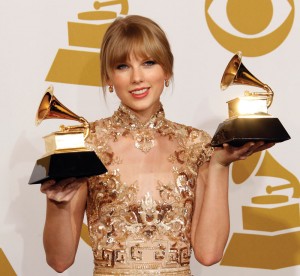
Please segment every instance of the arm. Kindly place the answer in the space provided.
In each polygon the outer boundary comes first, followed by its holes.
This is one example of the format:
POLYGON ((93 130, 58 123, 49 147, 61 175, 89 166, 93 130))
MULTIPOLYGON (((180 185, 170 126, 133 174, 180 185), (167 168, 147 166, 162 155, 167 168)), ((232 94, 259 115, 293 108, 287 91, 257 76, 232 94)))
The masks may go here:
POLYGON ((41 186, 41 191, 47 195, 47 205, 46 218, 43 236, 44 246, 47 262, 52 268, 58 272, 62 272, 72 265, 74 261, 80 237, 86 203, 87 193, 86 179, 79 179, 75 181, 72 179, 70 180, 64 180, 57 183, 50 181, 41 186))
POLYGON ((215 164, 213 158, 209 163, 205 163, 200 169, 197 184, 195 198, 195 209, 193 217, 192 230, 192 241, 195 257, 198 261, 204 265, 211 265, 217 262, 221 259, 228 237, 229 231, 229 219, 228 196, 228 180, 229 168, 221 165, 215 164))
POLYGON ((254 152, 267 149, 274 144, 263 144, 261 141, 256 143, 248 143, 242 147, 238 148, 231 147, 228 145, 224 145, 223 148, 216 149, 212 156, 210 161, 202 165, 199 170, 196 190, 195 195, 195 207, 192 225, 192 243, 196 259, 201 263, 205 265, 211 265, 220 261, 223 255, 223 252, 227 242, 230 227, 228 199, 228 188, 229 166, 233 161, 245 159, 254 152))

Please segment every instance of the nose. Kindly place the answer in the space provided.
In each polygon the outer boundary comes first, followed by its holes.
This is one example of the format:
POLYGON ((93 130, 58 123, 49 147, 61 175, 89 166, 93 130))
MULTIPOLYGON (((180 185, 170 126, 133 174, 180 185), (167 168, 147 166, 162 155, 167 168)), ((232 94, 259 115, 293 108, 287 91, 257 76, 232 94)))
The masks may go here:
POLYGON ((133 84, 137 84, 142 82, 144 79, 142 78, 144 78, 142 70, 140 67, 133 67, 132 69, 132 73, 131 80, 133 84))

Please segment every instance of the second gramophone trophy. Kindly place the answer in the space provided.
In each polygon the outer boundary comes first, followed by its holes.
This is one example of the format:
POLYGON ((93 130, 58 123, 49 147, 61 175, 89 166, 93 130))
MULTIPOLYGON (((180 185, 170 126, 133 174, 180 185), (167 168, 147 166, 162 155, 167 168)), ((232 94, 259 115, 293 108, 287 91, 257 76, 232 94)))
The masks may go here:
POLYGON ((242 56, 241 52, 237 52, 229 62, 225 70, 221 80, 221 89, 224 90, 229 86, 235 84, 255 86, 265 90, 261 92, 253 92, 245 91, 244 96, 228 101, 229 118, 220 123, 212 139, 211 144, 214 147, 218 147, 225 143, 238 147, 250 141, 263 141, 267 143, 272 142, 282 142, 291 138, 289 135, 279 120, 279 119, 268 114, 268 109, 272 103, 274 94, 272 90, 268 85, 261 82, 251 74, 241 62, 242 56))
POLYGON ((37 184, 49 179, 61 179, 69 177, 84 177, 102 174, 108 172, 94 151, 87 149, 84 141, 90 133, 89 124, 84 118, 77 115, 61 104, 53 94, 53 88, 51 85, 45 93, 42 99, 36 115, 36 125, 40 124, 44 119, 61 119, 74 120, 80 122, 82 125, 74 126, 60 126, 60 130, 52 133, 44 137, 45 146, 46 150, 46 154, 37 160, 30 178, 29 184, 37 184))

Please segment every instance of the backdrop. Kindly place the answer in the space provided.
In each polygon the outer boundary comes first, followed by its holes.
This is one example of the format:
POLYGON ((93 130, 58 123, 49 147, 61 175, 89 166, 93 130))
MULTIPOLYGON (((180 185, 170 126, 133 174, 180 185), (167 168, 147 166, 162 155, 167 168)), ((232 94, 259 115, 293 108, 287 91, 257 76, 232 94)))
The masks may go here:
MULTIPOLYGON (((299 74, 300 20, 298 11, 300 2, 292 0, 227 0, 192 0, 186 1, 162 0, 127 0, 105 1, 62 0, 40 1, 29 0, 24 1, 0 1, 1 94, 0 107, 2 129, 0 170, 1 180, 0 207, 0 275, 52 276, 57 274, 46 264, 42 241, 42 234, 45 215, 45 196, 39 192, 39 185, 27 185, 35 162, 45 153, 43 136, 57 130, 60 124, 73 124, 62 120, 45 120, 39 126, 35 127, 35 115, 41 99, 49 85, 53 85, 56 97, 74 112, 90 121, 111 115, 118 105, 115 95, 108 95, 106 102, 102 94, 98 65, 99 45, 107 26, 118 16, 137 14, 149 17, 158 22, 167 33, 175 58, 174 84, 164 92, 162 99, 168 119, 206 130, 213 136, 218 124, 228 118, 226 101, 243 95, 245 90, 260 91, 260 88, 232 85, 225 91, 220 91, 220 81, 225 67, 236 51, 243 51, 242 64, 256 77, 275 91, 275 97, 269 113, 278 118, 292 138, 246 160, 231 165, 230 188, 231 231, 223 261, 211 267, 203 267, 192 259, 192 270, 194 275, 210 276, 215 275, 254 275, 258 276, 299 275, 300 271, 299 158, 300 123, 299 94, 300 78, 299 74)), ((75 265, 61 275, 92 275, 92 253, 87 239, 84 225, 75 265)))

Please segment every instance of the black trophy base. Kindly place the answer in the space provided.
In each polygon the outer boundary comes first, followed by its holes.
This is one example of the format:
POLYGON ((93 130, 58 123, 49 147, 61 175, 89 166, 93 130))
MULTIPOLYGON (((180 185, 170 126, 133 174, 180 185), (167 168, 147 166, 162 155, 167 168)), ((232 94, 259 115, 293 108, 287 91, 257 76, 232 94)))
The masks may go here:
POLYGON ((243 145, 248 142, 254 141, 263 141, 267 143, 276 142, 274 143, 282 142, 291 138, 281 123, 278 118, 270 117, 266 117, 264 118, 236 118, 225 121, 219 125, 213 137, 211 142, 211 146, 216 147, 222 146, 222 144, 227 143, 233 146, 238 147, 243 145))
POLYGON ((103 164, 94 151, 78 151, 74 152, 56 153, 52 154, 37 160, 30 179, 28 184, 37 184, 41 183, 46 180, 51 179, 59 179, 71 177, 86 177, 103 174, 108 171, 103 164))

